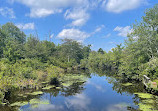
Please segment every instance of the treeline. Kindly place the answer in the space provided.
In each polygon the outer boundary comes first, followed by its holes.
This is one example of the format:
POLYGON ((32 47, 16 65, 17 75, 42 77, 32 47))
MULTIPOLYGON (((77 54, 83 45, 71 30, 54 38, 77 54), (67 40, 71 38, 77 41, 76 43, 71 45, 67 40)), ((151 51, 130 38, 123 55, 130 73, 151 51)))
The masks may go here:
POLYGON ((1 60, 4 59, 8 60, 11 63, 15 63, 19 60, 24 59, 38 59, 39 61, 44 63, 51 62, 53 65, 63 67, 63 68, 68 67, 79 64, 81 59, 89 57, 88 56, 90 51, 91 51, 90 46, 91 45, 85 46, 75 41, 68 39, 66 39, 62 40, 62 44, 55 45, 53 42, 44 40, 42 41, 40 41, 38 37, 33 35, 28 35, 30 36, 26 37, 25 33, 22 31, 12 23, 6 23, 0 27, 0 54, 1 60))
POLYGON ((88 58, 89 59, 82 60, 82 62, 81 66, 84 67, 92 67, 96 68, 97 67, 103 70, 109 70, 114 71, 115 75, 116 75, 130 79, 132 79, 141 80, 143 75, 147 75, 149 77, 153 80, 158 79, 158 5, 155 5, 154 7, 145 11, 145 16, 143 16, 141 21, 137 22, 132 25, 132 33, 128 35, 128 39, 126 39, 123 46, 121 44, 114 48, 110 51, 106 52, 101 49, 98 50, 98 52, 91 52, 88 58))
POLYGON ((53 42, 44 40, 40 41, 38 37, 33 35, 26 36, 24 32, 22 31, 12 23, 6 23, 0 27, 0 103, 4 96, 4 92, 8 92, 8 90, 15 88, 28 88, 26 87, 36 88, 40 86, 41 86, 42 81, 43 82, 53 83, 56 79, 54 78, 61 77, 64 73, 64 69, 70 69, 73 67, 78 66, 78 64, 80 64, 81 59, 88 58, 89 54, 91 50, 90 45, 86 46, 83 46, 82 44, 72 40, 66 39, 62 40, 62 44, 55 45, 53 42))

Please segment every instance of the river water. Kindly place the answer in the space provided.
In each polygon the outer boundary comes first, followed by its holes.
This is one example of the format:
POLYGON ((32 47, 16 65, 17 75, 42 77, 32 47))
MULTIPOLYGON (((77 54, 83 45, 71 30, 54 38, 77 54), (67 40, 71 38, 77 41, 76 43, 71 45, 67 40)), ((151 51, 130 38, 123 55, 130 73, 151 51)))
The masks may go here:
MULTIPOLYGON (((17 91, 15 95, 14 95, 9 99, 10 103, 14 104, 13 103, 21 101, 21 104, 16 106, 12 105, 12 106, 7 105, 3 106, 1 106, 0 111, 9 111, 13 110, 26 111, 138 111, 140 110, 138 104, 141 103, 142 98, 138 97, 135 93, 140 92, 144 92, 145 94, 145 91, 142 84, 138 83, 134 83, 130 85, 124 84, 126 85, 124 85, 113 78, 112 77, 100 76, 96 74, 92 74, 84 77, 86 78, 84 82, 78 82, 66 87, 58 88, 59 89, 54 88, 46 90, 40 90, 43 92, 41 95, 29 96, 25 96, 21 97, 17 96, 23 93, 22 91, 17 91), (22 101, 25 101, 25 104, 22 103, 22 101)), ((155 104, 158 105, 156 103, 152 103, 153 107, 155 104)), ((153 99, 151 100, 157 101, 157 99, 153 99)), ((155 108, 154 106, 155 110, 156 111, 156 106, 155 108)))

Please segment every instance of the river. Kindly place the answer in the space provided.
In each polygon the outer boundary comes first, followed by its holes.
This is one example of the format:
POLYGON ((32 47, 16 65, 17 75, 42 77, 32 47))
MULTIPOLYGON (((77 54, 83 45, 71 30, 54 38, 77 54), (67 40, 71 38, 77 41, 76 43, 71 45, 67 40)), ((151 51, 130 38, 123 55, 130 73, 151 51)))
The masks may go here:
POLYGON ((76 81, 75 80, 73 84, 65 85, 66 87, 46 89, 41 89, 39 90, 43 92, 42 93, 37 95, 30 95, 24 96, 23 93, 27 92, 25 91, 15 91, 15 95, 13 93, 9 99, 10 105, 1 106, 0 111, 9 111, 13 110, 24 111, 140 111, 140 109, 145 111, 145 110, 149 111, 153 109, 155 109, 154 111, 158 110, 157 105, 157 96, 153 96, 148 98, 142 98, 137 94, 135 93, 141 93, 146 94, 146 92, 143 87, 144 86, 140 83, 121 83, 112 77, 100 76, 94 73, 93 73, 88 76, 86 75, 84 78, 84 82, 82 81, 78 82, 76 81), (153 101, 151 102, 146 102, 146 103, 143 101, 153 101), (145 106, 152 106, 150 107, 146 107, 148 108, 147 110, 145 106))

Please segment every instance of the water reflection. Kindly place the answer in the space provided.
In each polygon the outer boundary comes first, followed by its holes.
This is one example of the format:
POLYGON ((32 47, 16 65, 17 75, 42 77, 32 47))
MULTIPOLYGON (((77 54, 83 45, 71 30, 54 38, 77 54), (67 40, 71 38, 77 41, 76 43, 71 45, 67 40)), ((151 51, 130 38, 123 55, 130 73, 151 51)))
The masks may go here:
POLYGON ((104 86, 103 88, 102 86, 95 83, 89 80, 88 79, 87 84, 94 86, 96 89, 97 90, 103 92, 107 91, 106 90, 104 86))
MULTIPOLYGON (((21 94, 31 91, 15 91, 11 97, 9 101, 12 103, 19 101, 25 101, 29 104, 26 104, 20 107, 11 107, 8 105, 1 107, 0 106, 0 111, 8 111, 15 110, 15 111, 19 109, 22 111, 138 111, 139 109, 138 104, 145 100, 141 98, 136 95, 134 95, 134 93, 139 92, 146 92, 143 87, 142 83, 133 82, 132 85, 123 85, 125 81, 112 77, 108 77, 102 74, 98 74, 101 76, 99 76, 95 73, 92 74, 87 76, 86 74, 78 77, 83 77, 87 78, 88 77, 90 79, 83 79, 87 81, 82 81, 76 77, 72 77, 76 79, 75 80, 70 86, 62 87, 58 89, 54 88, 47 90, 39 90, 44 92, 44 94, 35 96, 30 95, 26 97, 18 96, 19 92, 21 94)), ((157 103, 155 102, 153 105, 155 109, 158 109, 157 107, 157 103)), ((154 101, 158 101, 156 97, 152 99, 154 101)))
POLYGON ((78 94, 73 97, 70 99, 66 99, 65 101, 66 107, 67 105, 68 110, 78 111, 78 110, 82 111, 80 110, 85 111, 89 111, 88 105, 92 102, 91 101, 89 97, 83 93, 82 94, 78 94))
POLYGON ((105 108, 105 111, 128 111, 128 108, 127 107, 131 104, 125 103, 117 103, 119 104, 115 104, 108 106, 109 107, 105 108))

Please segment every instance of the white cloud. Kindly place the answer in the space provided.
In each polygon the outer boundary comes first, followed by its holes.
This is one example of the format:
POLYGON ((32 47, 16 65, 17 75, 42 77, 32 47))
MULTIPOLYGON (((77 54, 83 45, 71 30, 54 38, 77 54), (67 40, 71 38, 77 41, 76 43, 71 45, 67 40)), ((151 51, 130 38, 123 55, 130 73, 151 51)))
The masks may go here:
POLYGON ((69 25, 72 26, 81 26, 85 24, 89 18, 89 14, 87 13, 87 9, 85 9, 77 8, 76 10, 76 8, 72 10, 67 10, 64 16, 66 19, 72 19, 73 20, 71 24, 69 25))
POLYGON ((105 26, 103 25, 99 26, 92 32, 90 33, 83 32, 85 31, 81 31, 78 29, 73 28, 67 29, 63 29, 57 36, 57 38, 63 39, 68 38, 66 39, 71 39, 75 40, 79 42, 82 42, 87 38, 94 35, 95 34, 101 31, 105 26))
POLYGON ((114 31, 119 32, 118 35, 124 37, 128 37, 126 36, 132 32, 132 30, 130 26, 122 27, 117 26, 114 30, 114 31))
POLYGON ((30 8, 30 17, 44 17, 55 13, 59 13, 64 9, 71 7, 73 8, 78 7, 87 7, 89 5, 89 1, 87 0, 13 0, 15 1, 23 4, 30 8))
POLYGON ((27 13, 27 16, 34 17, 45 17, 52 14, 57 13, 59 13, 63 11, 59 9, 53 10, 46 9, 42 8, 44 9, 31 9, 31 13, 28 15, 27 13))
POLYGON ((110 12, 119 13, 126 10, 130 10, 134 9, 138 7, 142 4, 148 1, 144 0, 129 0, 131 1, 127 0, 110 0, 106 1, 108 0, 104 0, 102 4, 102 7, 106 9, 106 10, 110 12))
POLYGON ((63 29, 57 36, 57 38, 63 39, 68 38, 66 39, 71 39, 76 40, 80 42, 84 41, 86 38, 90 37, 90 34, 89 34, 85 32, 81 31, 78 29, 70 28, 72 29, 63 29))
POLYGON ((107 38, 111 36, 111 33, 110 33, 105 36, 107 38))
POLYGON ((91 34, 92 35, 93 35, 99 32, 104 28, 106 27, 103 25, 98 26, 91 34))
POLYGON ((21 29, 28 30, 34 30, 35 28, 35 27, 34 23, 27 23, 25 24, 16 24, 17 27, 21 29))
POLYGON ((103 25, 100 26, 98 26, 94 32, 95 33, 99 32, 104 28, 106 27, 103 25))
POLYGON ((14 12, 12 8, 4 7, 2 8, 1 6, 0 11, 0 15, 4 16, 5 17, 11 18, 15 18, 15 16, 14 12))

